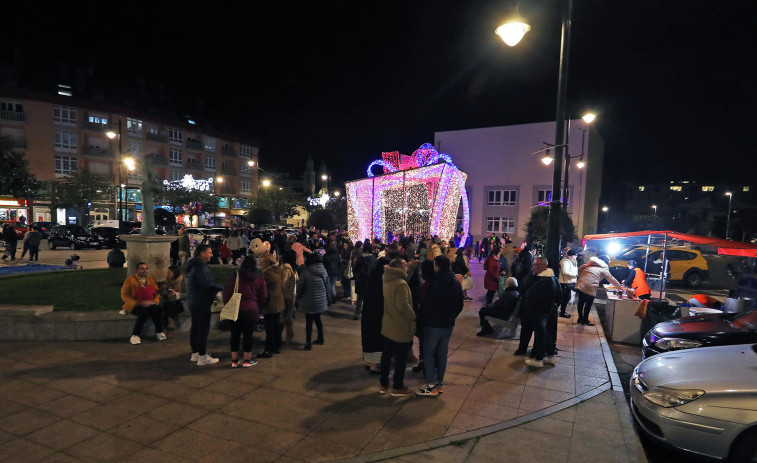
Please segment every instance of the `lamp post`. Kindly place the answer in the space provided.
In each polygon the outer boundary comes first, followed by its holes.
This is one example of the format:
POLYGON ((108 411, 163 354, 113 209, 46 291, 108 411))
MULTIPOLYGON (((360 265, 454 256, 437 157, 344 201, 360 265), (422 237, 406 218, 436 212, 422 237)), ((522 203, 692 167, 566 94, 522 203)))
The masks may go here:
POLYGON ((605 206, 603 206, 601 210, 605 213, 605 230, 606 232, 609 231, 609 207, 605 206))
MULTIPOLYGON (((566 146, 565 165, 565 169, 563 185, 564 187, 563 198, 564 208, 567 213, 569 198, 569 179, 570 159, 580 158, 576 165, 581 170, 585 165, 585 161, 583 160, 584 154, 585 138, 585 134, 588 127, 583 127, 579 129, 582 131, 582 139, 581 154, 576 156, 571 156, 569 153, 570 149, 566 146)), ((591 113, 587 113, 582 118, 587 125, 594 121, 597 116, 591 113)), ((568 121, 568 129, 570 126, 570 121, 568 121)))
MULTIPOLYGON (((557 268, 560 252, 560 210, 563 150, 565 145, 566 108, 571 24, 572 8, 572 0, 563 0, 562 29, 558 81, 555 146, 556 152, 553 170, 552 198, 550 202, 546 243, 546 257, 553 268, 557 268)), ((501 26, 496 31, 508 45, 515 46, 530 28, 522 18, 518 17, 510 20, 501 26)))
POLYGON ((727 241, 729 239, 730 223, 731 210, 732 198, 733 194, 730 192, 726 192, 725 195, 729 197, 729 203, 727 219, 727 225, 725 237, 727 241))
POLYGON ((223 182, 223 177, 219 176, 218 175, 215 179, 214 184, 214 192, 216 196, 216 199, 217 203, 215 209, 214 207, 213 226, 216 226, 217 214, 217 210, 220 205, 220 203, 218 200, 218 184, 223 182))
POLYGON ((656 218, 657 214, 657 205, 652 205, 651 207, 652 207, 654 211, 654 215, 656 218))
POLYGON ((123 152, 122 147, 122 123, 119 117, 118 124, 118 131, 109 130, 105 133, 107 137, 112 140, 118 136, 118 184, 119 186, 118 191, 117 212, 119 233, 122 233, 122 207, 123 189, 124 185, 122 182, 121 167, 123 161, 121 157, 123 152))

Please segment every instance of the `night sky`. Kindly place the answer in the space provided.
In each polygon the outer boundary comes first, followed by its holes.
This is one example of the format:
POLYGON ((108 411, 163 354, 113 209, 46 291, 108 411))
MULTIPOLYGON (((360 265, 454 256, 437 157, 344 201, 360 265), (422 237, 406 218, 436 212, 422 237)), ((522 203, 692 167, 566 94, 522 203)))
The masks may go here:
MULTIPOLYGON (((12 46, 19 48, 24 63, 42 75, 54 74, 61 60, 75 67, 94 63, 93 79, 114 86, 142 77, 152 89, 162 84, 170 90, 174 103, 192 106, 197 96, 203 100, 202 117, 240 127, 249 136, 261 142, 261 168, 301 170, 309 152, 318 162, 324 158, 337 181, 363 177, 367 164, 386 150, 408 154, 425 142, 432 142, 435 131, 555 120, 561 13, 559 0, 521 1, 520 13, 533 27, 518 46, 510 49, 494 33, 513 2, 473 0, 441 1, 311 1, 173 2, 114 3, 89 1, 61 2, 55 6, 17 0, 4 8, 3 60, 7 61, 12 46)), ((757 2, 746 0, 702 1, 645 0, 629 2, 574 0, 568 107, 573 118, 590 109, 599 115, 596 124, 606 141, 605 185, 627 178, 634 181, 692 179, 710 182, 746 182, 754 179, 753 164, 757 69, 757 2)), ((533 162, 524 152, 523 162, 533 162)))

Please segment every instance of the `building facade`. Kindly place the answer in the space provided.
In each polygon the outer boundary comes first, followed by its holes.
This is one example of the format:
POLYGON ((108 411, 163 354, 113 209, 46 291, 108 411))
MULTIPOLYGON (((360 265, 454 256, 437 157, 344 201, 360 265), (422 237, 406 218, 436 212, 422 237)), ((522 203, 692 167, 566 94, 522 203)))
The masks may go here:
MULTIPOLYGON (((94 100, 22 90, 17 88, 0 89, 0 136, 10 138, 13 149, 24 153, 32 173, 41 181, 48 183, 80 171, 96 174, 107 178, 121 193, 124 220, 137 220, 141 215, 141 199, 138 186, 142 183, 141 164, 148 159, 157 177, 165 180, 206 179, 212 186, 211 192, 221 197, 218 217, 227 222, 235 215, 246 215, 246 200, 257 195, 258 183, 259 145, 256 141, 226 134, 203 126, 189 118, 172 118, 94 100), (127 168, 133 162, 134 170, 127 168)), ((26 210, 16 209, 13 216, 25 212, 30 221, 51 221, 55 216, 58 223, 64 223, 73 217, 65 211, 51 211, 47 200, 43 197, 26 202, 26 210)), ((90 215, 97 213, 99 217, 117 218, 118 198, 117 192, 113 197, 89 205, 90 215)), ((3 198, 7 201, 26 198, 3 198)))
MULTIPOLYGON (((555 122, 540 123, 440 132, 435 133, 435 147, 439 152, 449 154, 461 170, 468 174, 466 186, 470 210, 470 231, 474 242, 489 233, 500 235, 507 232, 517 246, 525 237, 525 226, 530 217, 532 208, 541 204, 547 204, 551 199, 553 164, 546 165, 540 160, 545 153, 532 154, 546 147, 545 142, 554 142, 555 122)), ((570 160, 568 183, 568 204, 567 211, 576 227, 578 237, 596 232, 604 155, 604 142, 595 128, 578 119, 571 121, 568 133, 570 160), (586 163, 582 169, 578 167, 579 159, 586 163)))

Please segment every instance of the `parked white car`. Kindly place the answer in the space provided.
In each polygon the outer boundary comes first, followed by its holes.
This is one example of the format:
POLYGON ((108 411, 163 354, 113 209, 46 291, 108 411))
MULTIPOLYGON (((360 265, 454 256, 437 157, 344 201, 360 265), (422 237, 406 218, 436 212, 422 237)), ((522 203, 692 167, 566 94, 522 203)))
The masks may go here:
POLYGON ((656 355, 641 362, 634 370, 630 383, 632 413, 642 430, 652 438, 682 450, 735 463, 756 461, 757 455, 757 343, 725 346, 709 347, 672 352, 656 355))

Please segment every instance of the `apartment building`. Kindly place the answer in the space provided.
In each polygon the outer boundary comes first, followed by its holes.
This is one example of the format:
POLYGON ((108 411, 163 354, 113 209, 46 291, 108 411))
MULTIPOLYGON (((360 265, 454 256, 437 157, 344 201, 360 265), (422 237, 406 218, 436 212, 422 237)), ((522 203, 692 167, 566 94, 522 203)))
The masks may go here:
MULTIPOLYGON (((497 234, 508 233, 516 245, 520 245, 525 236, 525 227, 535 206, 548 204, 552 194, 553 164, 545 165, 541 160, 545 152, 533 154, 555 141, 555 122, 538 123, 440 132, 435 133, 435 147, 439 152, 450 155, 459 169, 468 174, 466 185, 470 211, 470 229, 474 242, 489 233, 497 234)), ((568 180, 567 211, 576 227, 578 237, 597 232, 598 205, 602 184, 602 171, 604 159, 604 142, 597 130, 580 119, 571 120, 568 135, 568 148, 571 158, 568 180), (585 164, 579 169, 581 159, 585 164)), ((462 210, 458 216, 458 223, 462 222, 462 210)))
MULTIPOLYGON (((124 220, 138 220, 141 216, 141 197, 138 188, 142 181, 142 164, 148 159, 157 178, 171 181, 196 179, 207 180, 212 192, 221 197, 220 210, 215 216, 227 221, 236 215, 246 215, 246 200, 257 195, 259 145, 256 141, 221 132, 205 126, 189 117, 171 117, 110 104, 104 101, 70 97, 61 92, 57 95, 14 88, 0 89, 0 136, 10 138, 13 148, 24 153, 32 173, 41 181, 48 183, 81 170, 106 177, 116 186, 121 185, 124 220), (127 168, 134 161, 135 170, 127 168)), ((31 221, 51 221, 55 215, 58 224, 75 219, 68 211, 50 211, 49 201, 42 197, 38 199, 16 198, 0 198, 0 216, 10 219, 23 214, 31 221)), ((90 204, 90 213, 96 212, 111 218, 117 218, 118 198, 115 193, 112 198, 90 204)))

